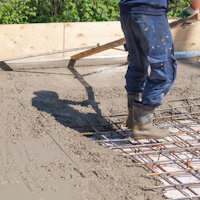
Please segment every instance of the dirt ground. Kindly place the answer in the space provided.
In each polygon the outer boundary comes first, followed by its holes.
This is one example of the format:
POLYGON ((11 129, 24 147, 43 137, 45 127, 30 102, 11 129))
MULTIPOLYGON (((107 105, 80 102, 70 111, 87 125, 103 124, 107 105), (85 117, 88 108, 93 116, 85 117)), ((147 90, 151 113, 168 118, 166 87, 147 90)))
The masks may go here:
MULTIPOLYGON (((147 172, 142 167, 136 167, 129 159, 123 158, 110 150, 97 145, 94 141, 79 134, 84 131, 79 129, 75 126, 85 125, 107 121, 102 116, 111 114, 122 113, 126 113, 126 94, 124 88, 125 81, 124 78, 126 66, 105 66, 103 67, 83 67, 70 70, 66 68, 58 69, 50 69, 11 71, 12 72, 0 71, 0 108, 1 112, 0 119, 0 200, 76 200, 80 199, 93 200, 141 200, 164 199, 162 195, 161 191, 144 191, 143 188, 159 184, 159 182, 152 178, 145 178, 143 175, 147 172)), ((175 84, 170 93, 166 96, 165 100, 182 98, 195 97, 199 96, 200 92, 200 63, 196 61, 179 61, 178 77, 175 84)))

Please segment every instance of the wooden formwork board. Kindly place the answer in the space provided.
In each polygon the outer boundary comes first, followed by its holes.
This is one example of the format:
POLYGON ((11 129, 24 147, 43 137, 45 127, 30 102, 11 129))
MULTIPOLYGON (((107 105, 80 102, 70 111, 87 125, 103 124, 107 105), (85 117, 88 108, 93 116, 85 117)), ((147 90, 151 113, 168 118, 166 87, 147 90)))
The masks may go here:
MULTIPOLYGON (((126 42, 125 38, 121 38, 121 39, 113 41, 114 42, 107 43, 103 45, 100 45, 94 48, 92 48, 83 52, 76 54, 72 56, 71 57, 72 60, 78 60, 83 58, 89 56, 99 53, 106 50, 114 48, 118 46, 124 45, 126 42)), ((185 23, 189 23, 193 22, 198 21, 200 20, 200 14, 196 14, 186 18, 182 18, 170 23, 170 28, 173 29, 181 26, 185 23)))

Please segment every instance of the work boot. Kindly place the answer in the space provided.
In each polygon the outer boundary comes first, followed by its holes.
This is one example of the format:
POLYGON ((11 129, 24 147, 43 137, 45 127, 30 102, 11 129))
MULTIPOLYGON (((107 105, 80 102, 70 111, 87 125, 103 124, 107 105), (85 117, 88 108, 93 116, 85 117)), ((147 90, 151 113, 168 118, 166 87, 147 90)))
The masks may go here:
POLYGON ((132 129, 133 127, 133 102, 136 101, 140 101, 141 99, 141 93, 137 92, 127 92, 127 96, 128 110, 128 114, 126 122, 126 127, 129 127, 127 128, 132 129))
POLYGON ((170 135, 169 131, 165 129, 160 129, 154 126, 153 125, 153 117, 155 108, 149 107, 144 105, 140 103, 133 102, 133 115, 132 113, 133 119, 133 124, 132 137, 135 139, 149 139, 147 138, 156 139, 160 139, 166 137, 170 135))

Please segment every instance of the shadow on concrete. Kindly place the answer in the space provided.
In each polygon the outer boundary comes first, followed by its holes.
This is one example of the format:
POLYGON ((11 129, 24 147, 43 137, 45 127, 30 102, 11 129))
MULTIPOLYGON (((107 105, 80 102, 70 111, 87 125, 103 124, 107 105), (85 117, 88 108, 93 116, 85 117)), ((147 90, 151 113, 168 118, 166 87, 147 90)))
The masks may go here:
POLYGON ((61 124, 67 127, 73 128, 75 130, 81 133, 90 132, 95 132, 91 125, 96 129, 100 131, 108 130, 112 130, 112 128, 108 121, 102 115, 102 113, 98 105, 99 103, 95 101, 94 92, 92 86, 87 83, 83 77, 74 67, 70 67, 69 69, 74 76, 81 84, 87 92, 88 99, 83 101, 77 101, 65 100, 59 99, 58 93, 51 91, 35 91, 34 94, 37 97, 32 98, 32 105, 39 110, 50 114, 61 124), (79 106, 86 107, 91 106, 94 112, 84 113, 79 111, 81 107, 75 109, 79 106))
MULTIPOLYGON (((83 113, 73 107, 77 106, 81 106, 86 107, 92 103, 88 100, 79 102, 80 101, 75 101, 59 99, 59 97, 57 93, 52 91, 41 91, 43 90, 34 92, 35 97, 33 98, 32 99, 32 105, 38 109, 40 111, 42 111, 50 114, 61 124, 67 127, 73 128, 77 131, 82 133, 87 132, 95 132, 90 126, 90 125, 94 125, 98 130, 103 130, 108 129, 108 126, 99 126, 97 125, 104 124, 108 124, 107 120, 103 117, 100 115, 96 113, 83 113)), ((97 111, 97 113, 101 111, 97 108, 93 106, 97 111)))
POLYGON ((13 71, 13 69, 4 62, 2 61, 0 61, 0 68, 5 71, 13 71))
POLYGON ((88 101, 89 103, 97 114, 100 115, 101 115, 101 111, 98 106, 98 104, 95 100, 94 94, 92 86, 88 84, 80 73, 74 68, 75 62, 74 60, 70 60, 68 67, 68 68, 70 71, 74 76, 74 78, 76 78, 81 84, 85 89, 87 93, 88 97, 88 101))

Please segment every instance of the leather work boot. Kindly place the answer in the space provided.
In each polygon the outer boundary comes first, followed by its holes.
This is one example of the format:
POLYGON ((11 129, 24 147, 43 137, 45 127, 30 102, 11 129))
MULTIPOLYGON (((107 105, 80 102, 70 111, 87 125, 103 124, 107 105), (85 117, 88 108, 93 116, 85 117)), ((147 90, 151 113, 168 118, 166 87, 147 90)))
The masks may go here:
POLYGON ((141 99, 141 93, 137 92, 128 92, 127 95, 128 110, 128 114, 126 122, 126 127, 129 127, 127 128, 132 129, 133 127, 133 102, 136 101, 140 101, 141 99))
POLYGON ((160 139, 166 137, 170 135, 170 133, 168 130, 164 129, 160 129, 154 126, 153 125, 153 117, 155 108, 152 108, 144 105, 140 103, 133 102, 133 124, 132 137, 135 139, 145 139, 149 138, 154 139, 160 139))

